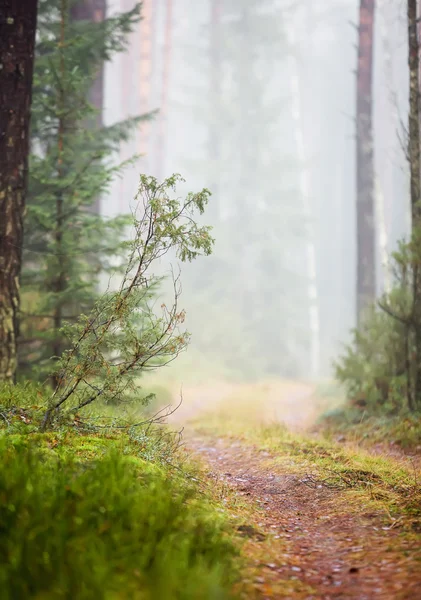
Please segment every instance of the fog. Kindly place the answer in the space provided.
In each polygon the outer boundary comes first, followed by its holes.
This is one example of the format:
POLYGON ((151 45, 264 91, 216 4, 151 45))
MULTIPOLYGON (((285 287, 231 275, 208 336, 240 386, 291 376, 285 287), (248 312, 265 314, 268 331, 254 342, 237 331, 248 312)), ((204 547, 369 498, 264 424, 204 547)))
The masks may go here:
MULTIPOLYGON (((128 51, 107 65, 105 80, 105 121, 111 123, 136 115, 157 111, 150 122, 143 124, 121 151, 119 160, 142 154, 112 186, 102 205, 106 216, 129 211, 141 172, 161 178, 180 172, 187 182, 182 192, 209 188, 213 195, 203 221, 214 226, 215 248, 213 255, 182 266, 182 305, 186 308, 192 339, 189 355, 195 365, 207 365, 208 370, 244 378, 270 376, 312 380, 331 376, 331 364, 355 323, 356 254, 355 205, 355 83, 358 0, 143 0, 143 19, 131 36, 128 51)), ((378 293, 388 282, 386 256, 407 231, 409 218, 408 175, 403 148, 407 110, 406 16, 404 3, 399 0, 379 0, 376 15, 374 59, 374 124, 378 235, 378 293)), ((128 10, 135 4, 130 0, 109 0, 109 12, 128 10)))

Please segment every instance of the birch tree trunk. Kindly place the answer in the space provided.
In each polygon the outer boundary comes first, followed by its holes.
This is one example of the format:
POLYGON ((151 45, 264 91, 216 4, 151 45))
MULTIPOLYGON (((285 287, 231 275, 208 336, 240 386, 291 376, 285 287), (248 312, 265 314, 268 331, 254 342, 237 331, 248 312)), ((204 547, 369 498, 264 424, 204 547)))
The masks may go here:
POLYGON ((356 207, 357 213, 357 323, 360 324, 366 310, 376 299, 375 237, 375 219, 374 153, 373 142, 372 109, 372 77, 375 0, 360 0, 357 81, 356 116, 356 153, 357 179, 356 183, 357 197, 356 207))
MULTIPOLYGON (((310 335, 310 374, 313 379, 319 375, 320 369, 320 333, 319 302, 317 280, 317 270, 314 227, 311 206, 309 175, 304 139, 303 122, 301 111, 302 102, 300 93, 298 60, 293 55, 290 60, 290 82, 292 106, 292 115, 294 126, 296 148, 298 157, 300 172, 299 186, 302 203, 302 213, 305 231, 307 280, 308 312, 310 335)), ((290 33, 292 47, 294 52, 295 41, 292 33, 290 33)))
POLYGON ((157 145, 157 163, 156 174, 159 180, 163 180, 165 176, 166 146, 167 134, 168 104, 172 47, 173 6, 173 0, 166 0, 165 17, 165 27, 163 55, 163 61, 161 97, 159 109, 157 145))
POLYGON ((0 381, 14 381, 17 367, 17 341, 19 329, 19 317, 20 295, 19 283, 23 237, 23 221, 26 197, 29 144, 29 128, 37 10, 37 0, 0 0, 0 381))

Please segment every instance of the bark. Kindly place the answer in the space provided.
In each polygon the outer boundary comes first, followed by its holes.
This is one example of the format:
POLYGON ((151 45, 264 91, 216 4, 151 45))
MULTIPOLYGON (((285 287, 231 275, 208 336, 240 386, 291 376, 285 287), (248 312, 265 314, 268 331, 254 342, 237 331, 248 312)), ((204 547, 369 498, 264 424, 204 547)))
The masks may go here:
POLYGON ((417 29, 417 0, 408 0, 408 41, 409 47, 408 60, 410 76, 409 85, 409 108, 408 131, 408 155, 410 166, 410 189, 411 201, 412 229, 418 226, 421 215, 420 198, 420 156, 419 101, 419 53, 417 29))
MULTIPOLYGON (((57 358, 61 356, 62 352, 61 328, 63 324, 63 309, 60 297, 66 286, 66 269, 63 245, 63 198, 61 192, 59 191, 56 198, 56 219, 54 237, 55 237, 57 258, 57 270, 52 288, 57 295, 56 305, 55 305, 53 321, 54 332, 53 355, 57 358)), ((63 176, 63 158, 65 127, 64 117, 60 117, 58 125, 58 136, 57 143, 58 145, 57 176, 60 180, 63 176)), ((67 5, 67 0, 61 0, 61 7, 60 32, 60 48, 65 48, 65 35, 68 6, 67 5)), ((58 88, 60 113, 64 115, 65 101, 62 86, 58 88)), ((65 68, 63 50, 62 50, 60 62, 60 77, 63 81, 65 68)), ((57 375, 53 375, 52 380, 52 384, 54 389, 60 384, 57 375)))
POLYGON ((23 222, 27 185, 30 112, 37 13, 37 0, 0 0, 0 216, 0 381, 15 381, 17 365, 17 341, 19 330, 19 317, 20 295, 19 284, 23 237, 23 222))
MULTIPOLYGON (((420 188, 420 129, 419 106, 420 89, 419 64, 419 48, 417 18, 417 0, 408 0, 407 7, 408 35, 409 94, 408 141, 408 156, 410 171, 410 191, 412 226, 412 239, 415 246, 419 240, 419 229, 421 225, 420 188)), ((416 371, 414 386, 414 403, 421 407, 421 274, 416 259, 413 265, 413 322, 416 371)))
POLYGON ((357 133, 356 138, 357 194, 357 321, 360 325, 365 309, 376 300, 375 245, 375 223, 374 216, 375 208, 374 175, 373 131, 372 122, 372 76, 373 54, 373 40, 375 5, 375 0, 360 0, 358 56, 357 79, 356 119, 357 133))

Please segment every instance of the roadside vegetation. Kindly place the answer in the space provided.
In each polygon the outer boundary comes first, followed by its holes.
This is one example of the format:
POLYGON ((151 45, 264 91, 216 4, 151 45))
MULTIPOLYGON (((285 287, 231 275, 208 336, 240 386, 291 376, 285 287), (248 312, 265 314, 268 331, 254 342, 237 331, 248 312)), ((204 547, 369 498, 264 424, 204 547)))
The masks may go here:
POLYGON ((218 507, 215 496, 200 483, 201 473, 187 462, 180 449, 178 435, 153 425, 126 428, 120 432, 114 428, 100 429, 92 423, 76 419, 71 424, 40 434, 36 417, 44 411, 42 391, 33 388, 15 386, 13 390, 4 387, 0 393, 1 416, 0 451, 2 468, 0 474, 1 522, 0 545, 0 597, 8 600, 19 597, 76 598, 230 598, 232 585, 238 577, 238 544, 232 522, 218 507))
MULTIPOLYGON (((284 473, 298 473, 307 480, 310 486, 341 490, 353 501, 363 506, 375 504, 383 512, 386 524, 402 527, 408 532, 421 534, 421 506, 420 463, 400 452, 393 456, 383 447, 383 453, 373 452, 373 438, 365 448, 361 448, 362 429, 347 440, 344 436, 338 441, 337 436, 323 426, 295 431, 278 421, 265 417, 263 413, 264 402, 258 403, 251 393, 248 397, 239 392, 223 398, 216 410, 211 410, 197 418, 196 427, 205 435, 223 435, 232 440, 239 440, 272 457, 284 473)), ((389 422, 387 428, 378 434, 378 441, 385 443, 384 431, 392 431, 389 422)), ((407 432, 405 440, 410 439, 407 432)), ((306 401, 312 401, 310 395, 306 401)), ((287 412, 288 406, 282 409, 287 412)), ((399 427, 403 427, 399 419, 399 427)))

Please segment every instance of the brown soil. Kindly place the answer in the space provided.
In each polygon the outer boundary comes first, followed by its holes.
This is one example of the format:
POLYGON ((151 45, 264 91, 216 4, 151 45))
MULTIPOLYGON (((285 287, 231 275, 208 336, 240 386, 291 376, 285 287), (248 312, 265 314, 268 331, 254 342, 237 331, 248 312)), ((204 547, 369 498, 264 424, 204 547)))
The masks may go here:
POLYGON ((270 554, 271 563, 259 562, 254 550, 249 566, 252 570, 252 580, 245 597, 268 598, 344 599, 351 598, 360 600, 383 599, 421 599, 421 559, 418 537, 418 547, 407 537, 401 536, 398 528, 394 529, 385 522, 384 513, 368 512, 348 501, 346 492, 319 487, 302 476, 280 473, 266 452, 222 439, 203 438, 196 434, 188 438, 188 447, 208 465, 211 476, 228 486, 235 494, 249 499, 257 509, 255 521, 239 529, 241 533, 257 542, 269 540, 272 545, 263 551, 270 554))
POLYGON ((287 474, 270 453, 236 440, 199 433, 191 423, 192 419, 204 423, 211 413, 247 415, 251 427, 258 423, 281 421, 293 429, 306 428, 317 415, 317 409, 308 404, 312 390, 308 385, 283 382, 273 382, 248 389, 244 386, 221 384, 189 387, 183 391, 184 404, 171 419, 173 423, 184 423, 187 448, 205 463, 211 479, 215 479, 226 493, 222 500, 235 517, 236 504, 247 503, 247 521, 238 531, 246 540, 244 550, 247 562, 244 598, 333 599, 354 599, 421 600, 421 553, 419 533, 404 531, 386 516, 384 510, 373 508, 373 503, 363 504, 362 500, 348 491, 328 488, 289 467, 287 474))

